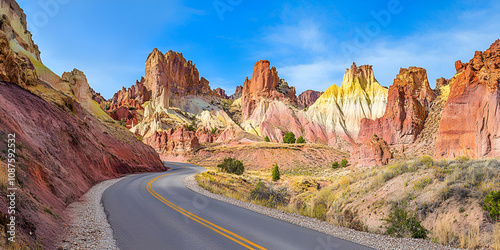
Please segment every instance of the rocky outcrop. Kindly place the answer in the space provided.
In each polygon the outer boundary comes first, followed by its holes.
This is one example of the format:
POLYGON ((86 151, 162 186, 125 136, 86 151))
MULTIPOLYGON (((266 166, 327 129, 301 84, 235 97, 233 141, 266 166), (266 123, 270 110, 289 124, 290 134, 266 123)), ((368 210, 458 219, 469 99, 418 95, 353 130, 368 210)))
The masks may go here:
POLYGON ((3 31, 3 27, 8 25, 4 23, 6 20, 1 20, 2 31, 0 31, 0 79, 5 81, 17 83, 24 88, 31 85, 36 85, 38 82, 38 76, 34 66, 26 55, 17 53, 12 50, 9 44, 10 43, 7 34, 3 31))
POLYGON ((387 142, 375 135, 374 135, 369 138, 365 140, 362 144, 355 147, 351 152, 351 158, 350 162, 355 162, 357 165, 369 167, 374 166, 380 166, 388 164, 389 160, 392 159, 392 154, 388 145, 387 142))
POLYGON ((151 91, 151 99, 155 101, 157 105, 164 108, 168 108, 173 95, 181 96, 203 94, 208 94, 211 90, 209 86, 209 82, 203 77, 200 79, 198 71, 192 61, 187 61, 181 53, 170 51, 164 54, 157 49, 154 49, 152 53, 148 56, 146 63, 145 78, 145 85, 147 89, 151 91))
POLYGON ((297 106, 297 100, 294 87, 289 87, 286 81, 278 77, 278 73, 275 67, 270 68, 270 62, 266 60, 262 61, 259 61, 255 64, 253 74, 251 79, 246 78, 243 88, 241 103, 243 124, 241 125, 246 131, 254 134, 261 135, 260 126, 264 120, 266 112, 271 102, 278 101, 291 106, 297 106))
POLYGON ((229 98, 226 94, 224 89, 220 88, 216 88, 214 91, 215 94, 225 99, 229 99, 229 98))
POLYGON ((407 69, 402 68, 396 79, 389 89, 387 105, 384 116, 376 120, 364 119, 361 122, 361 127, 358 137, 358 141, 364 141, 374 135, 377 135, 386 141, 391 145, 398 144, 410 144, 414 142, 421 131, 422 131, 429 107, 436 96, 432 89, 430 88, 425 68, 411 67, 407 69))
POLYGON ((92 101, 93 103, 92 95, 89 84, 85 75, 83 72, 75 69, 71 72, 64 72, 62 76, 62 80, 70 86, 72 94, 80 103, 85 108, 90 111, 92 110, 92 101))
POLYGON ((110 111, 117 109, 120 107, 133 107, 137 109, 143 109, 142 106, 144 103, 150 100, 150 91, 146 87, 144 83, 146 79, 142 78, 141 81, 137 81, 136 84, 127 89, 123 87, 121 90, 114 94, 113 98, 111 100, 111 104, 110 111))
POLYGON ((481 157, 495 157, 500 156, 500 63, 500 39, 493 43, 489 49, 484 52, 476 52, 473 58, 468 63, 456 62, 457 75, 450 81, 450 91, 446 105, 445 105, 436 140, 436 144, 435 157, 453 157, 458 156, 481 157))
POLYGON ((238 85, 236 88, 235 93, 229 97, 229 99, 233 99, 234 100, 238 99, 242 97, 243 87, 244 86, 238 85))
POLYGON ((357 137, 362 119, 366 118, 371 119, 375 119, 381 117, 384 113, 386 105, 388 92, 386 88, 382 87, 375 78, 372 66, 366 65, 358 67, 354 62, 351 68, 347 69, 342 84, 340 88, 334 85, 327 89, 313 105, 309 107, 306 113, 308 119, 337 134, 352 142, 357 137))
POLYGON ((316 101, 324 92, 320 92, 312 90, 307 90, 299 95, 298 100, 298 105, 299 109, 303 109, 308 107, 314 104, 316 101))
POLYGON ((168 131, 155 131, 151 137, 144 139, 144 142, 153 147, 158 153, 163 154, 167 153, 171 155, 183 155, 191 153, 200 147, 198 139, 193 131, 189 131, 185 126, 181 126, 175 130, 170 128, 168 131))
POLYGON ((275 67, 270 68, 270 62, 266 60, 262 60, 255 63, 253 74, 251 79, 246 79, 243 86, 242 101, 243 119, 247 120, 252 116, 259 105, 260 102, 265 101, 279 100, 292 105, 296 105, 297 101, 294 87, 289 87, 286 82, 278 77, 278 73, 275 67))

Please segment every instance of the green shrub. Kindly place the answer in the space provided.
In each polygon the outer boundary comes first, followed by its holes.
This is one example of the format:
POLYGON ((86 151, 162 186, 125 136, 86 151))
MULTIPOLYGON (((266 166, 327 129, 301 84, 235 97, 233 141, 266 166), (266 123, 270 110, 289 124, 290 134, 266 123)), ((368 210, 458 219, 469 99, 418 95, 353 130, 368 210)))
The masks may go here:
POLYGON ((295 134, 292 132, 287 132, 284 137, 283 140, 284 143, 290 144, 294 144, 296 141, 295 134))
POLYGON ((270 186, 266 186, 260 179, 254 188, 250 191, 250 199, 257 201, 261 204, 274 208, 278 205, 285 205, 289 202, 287 190, 286 188, 277 189, 270 186))
POLYGON ((428 230, 423 227, 420 223, 415 214, 409 212, 403 207, 396 206, 389 215, 387 219, 381 219, 385 222, 386 230, 386 234, 399 238, 408 237, 425 239, 427 238, 428 230))
POLYGON ((270 142, 270 138, 267 136, 265 136, 264 141, 266 142, 270 142))
POLYGON ((297 139, 296 143, 300 144, 304 144, 306 142, 304 138, 301 136, 297 139))
POLYGON ((136 108, 132 106, 129 106, 128 109, 131 110, 136 110, 136 108))
POLYGON ((334 169, 340 168, 339 167, 339 163, 340 162, 337 161, 333 162, 332 167, 334 169))
POLYGON ((196 131, 196 130, 195 126, 191 125, 188 125, 187 129, 190 131, 196 131))
POLYGON ((279 180, 280 178, 280 173, 279 168, 277 164, 276 163, 272 171, 272 180, 275 181, 279 180))
POLYGON ((494 220, 500 220, 500 191, 491 191, 490 194, 489 194, 485 197, 483 205, 483 209, 487 211, 488 212, 490 217, 494 220))
POLYGON ((346 160, 345 158, 341 160, 340 165, 343 169, 344 168, 348 166, 348 163, 347 158, 346 160))
POLYGON ((140 136, 140 135, 136 138, 140 141, 144 140, 143 139, 143 136, 140 136))
POLYGON ((229 158, 224 159, 224 161, 220 164, 217 166, 220 170, 224 172, 238 175, 242 175, 244 172, 244 167, 242 162, 233 158, 229 157, 229 158))
POLYGON ((211 134, 215 135, 217 133, 218 129, 216 128, 212 128, 211 130, 211 134))

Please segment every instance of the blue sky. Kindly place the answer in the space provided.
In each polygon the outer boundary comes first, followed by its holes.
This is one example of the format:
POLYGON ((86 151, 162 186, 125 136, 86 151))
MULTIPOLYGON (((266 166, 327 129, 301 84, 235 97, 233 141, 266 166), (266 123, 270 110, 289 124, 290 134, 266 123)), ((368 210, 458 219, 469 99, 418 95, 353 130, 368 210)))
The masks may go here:
POLYGON ((345 71, 352 63, 373 65, 376 77, 383 86, 390 86, 401 67, 418 66, 426 68, 431 86, 435 86, 435 79, 442 77, 450 78, 455 74, 454 64, 456 60, 468 61, 473 57, 474 51, 487 49, 491 43, 500 38, 500 5, 499 1, 465 0, 450 1, 404 0, 360 1, 293 1, 208 0, 192 1, 170 0, 166 1, 138 0, 105 1, 91 0, 17 0, 28 16, 28 27, 34 34, 34 39, 41 49, 43 63, 58 74, 77 68, 85 72, 92 87, 106 98, 110 97, 123 86, 129 87, 144 74, 144 63, 149 53, 156 47, 165 52, 172 50, 183 53, 186 59, 194 61, 201 75, 208 79, 212 88, 223 87, 231 95, 237 85, 242 85, 246 77, 251 76, 254 63, 265 58, 278 68, 279 75, 297 88, 298 94, 308 89, 323 91, 333 84, 340 85, 345 71))

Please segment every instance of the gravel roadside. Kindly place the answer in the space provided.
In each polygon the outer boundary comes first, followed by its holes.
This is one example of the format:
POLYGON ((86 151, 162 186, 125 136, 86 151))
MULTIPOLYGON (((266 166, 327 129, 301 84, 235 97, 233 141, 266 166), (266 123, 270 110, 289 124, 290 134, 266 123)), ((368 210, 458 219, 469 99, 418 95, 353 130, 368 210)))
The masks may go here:
POLYGON ((377 249, 455 249, 450 247, 439 245, 429 241, 420 239, 397 238, 393 238, 385 235, 381 235, 358 231, 342 227, 336 226, 327 222, 293 213, 290 213, 279 210, 269 208, 251 203, 238 200, 220 195, 214 194, 200 187, 196 181, 194 175, 184 178, 183 182, 186 187, 205 196, 237 206, 251 210, 258 213, 291 223, 296 225, 314 230, 339 238, 377 249))
POLYGON ((111 227, 108 222, 101 200, 103 192, 112 185, 123 179, 123 177, 102 182, 91 188, 80 200, 69 205, 65 212, 70 215, 70 219, 65 228, 65 235, 62 237, 60 245, 62 249, 96 249, 115 250, 120 249, 116 246, 116 242, 113 236, 113 232, 111 227))

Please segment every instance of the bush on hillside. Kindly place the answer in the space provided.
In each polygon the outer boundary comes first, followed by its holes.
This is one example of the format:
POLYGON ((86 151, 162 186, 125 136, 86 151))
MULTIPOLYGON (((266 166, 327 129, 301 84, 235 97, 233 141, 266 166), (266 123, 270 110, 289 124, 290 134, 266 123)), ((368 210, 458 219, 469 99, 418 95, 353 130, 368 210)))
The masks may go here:
POLYGON ((347 158, 346 160, 345 158, 341 160, 340 165, 343 169, 344 168, 348 166, 348 163, 347 158))
POLYGON ((267 136, 265 136, 264 141, 266 142, 270 142, 270 138, 267 136))
POLYGON ((500 191, 491 191, 490 194, 489 194, 485 197, 483 205, 483 209, 487 211, 492 219, 498 221, 500 220, 500 191))
POLYGON ((301 136, 297 139, 296 143, 300 144, 304 144, 306 142, 304 138, 301 136))
POLYGON ((396 206, 389 215, 387 219, 381 219, 385 221, 386 229, 386 234, 390 235, 394 237, 402 238, 406 238, 408 237, 426 239, 429 231, 422 226, 420 221, 416 217, 415 213, 409 212, 403 207, 396 206))
POLYGON ((238 175, 242 175, 244 172, 244 167, 242 162, 233 158, 229 157, 229 158, 224 159, 224 161, 220 164, 217 166, 220 170, 224 172, 238 175))
POLYGON ((272 171, 272 180, 275 181, 279 180, 280 178, 280 173, 279 168, 277 164, 276 163, 272 171))
POLYGON ((284 137, 283 139, 283 143, 292 144, 294 144, 296 141, 295 134, 292 132, 287 132, 284 137))

